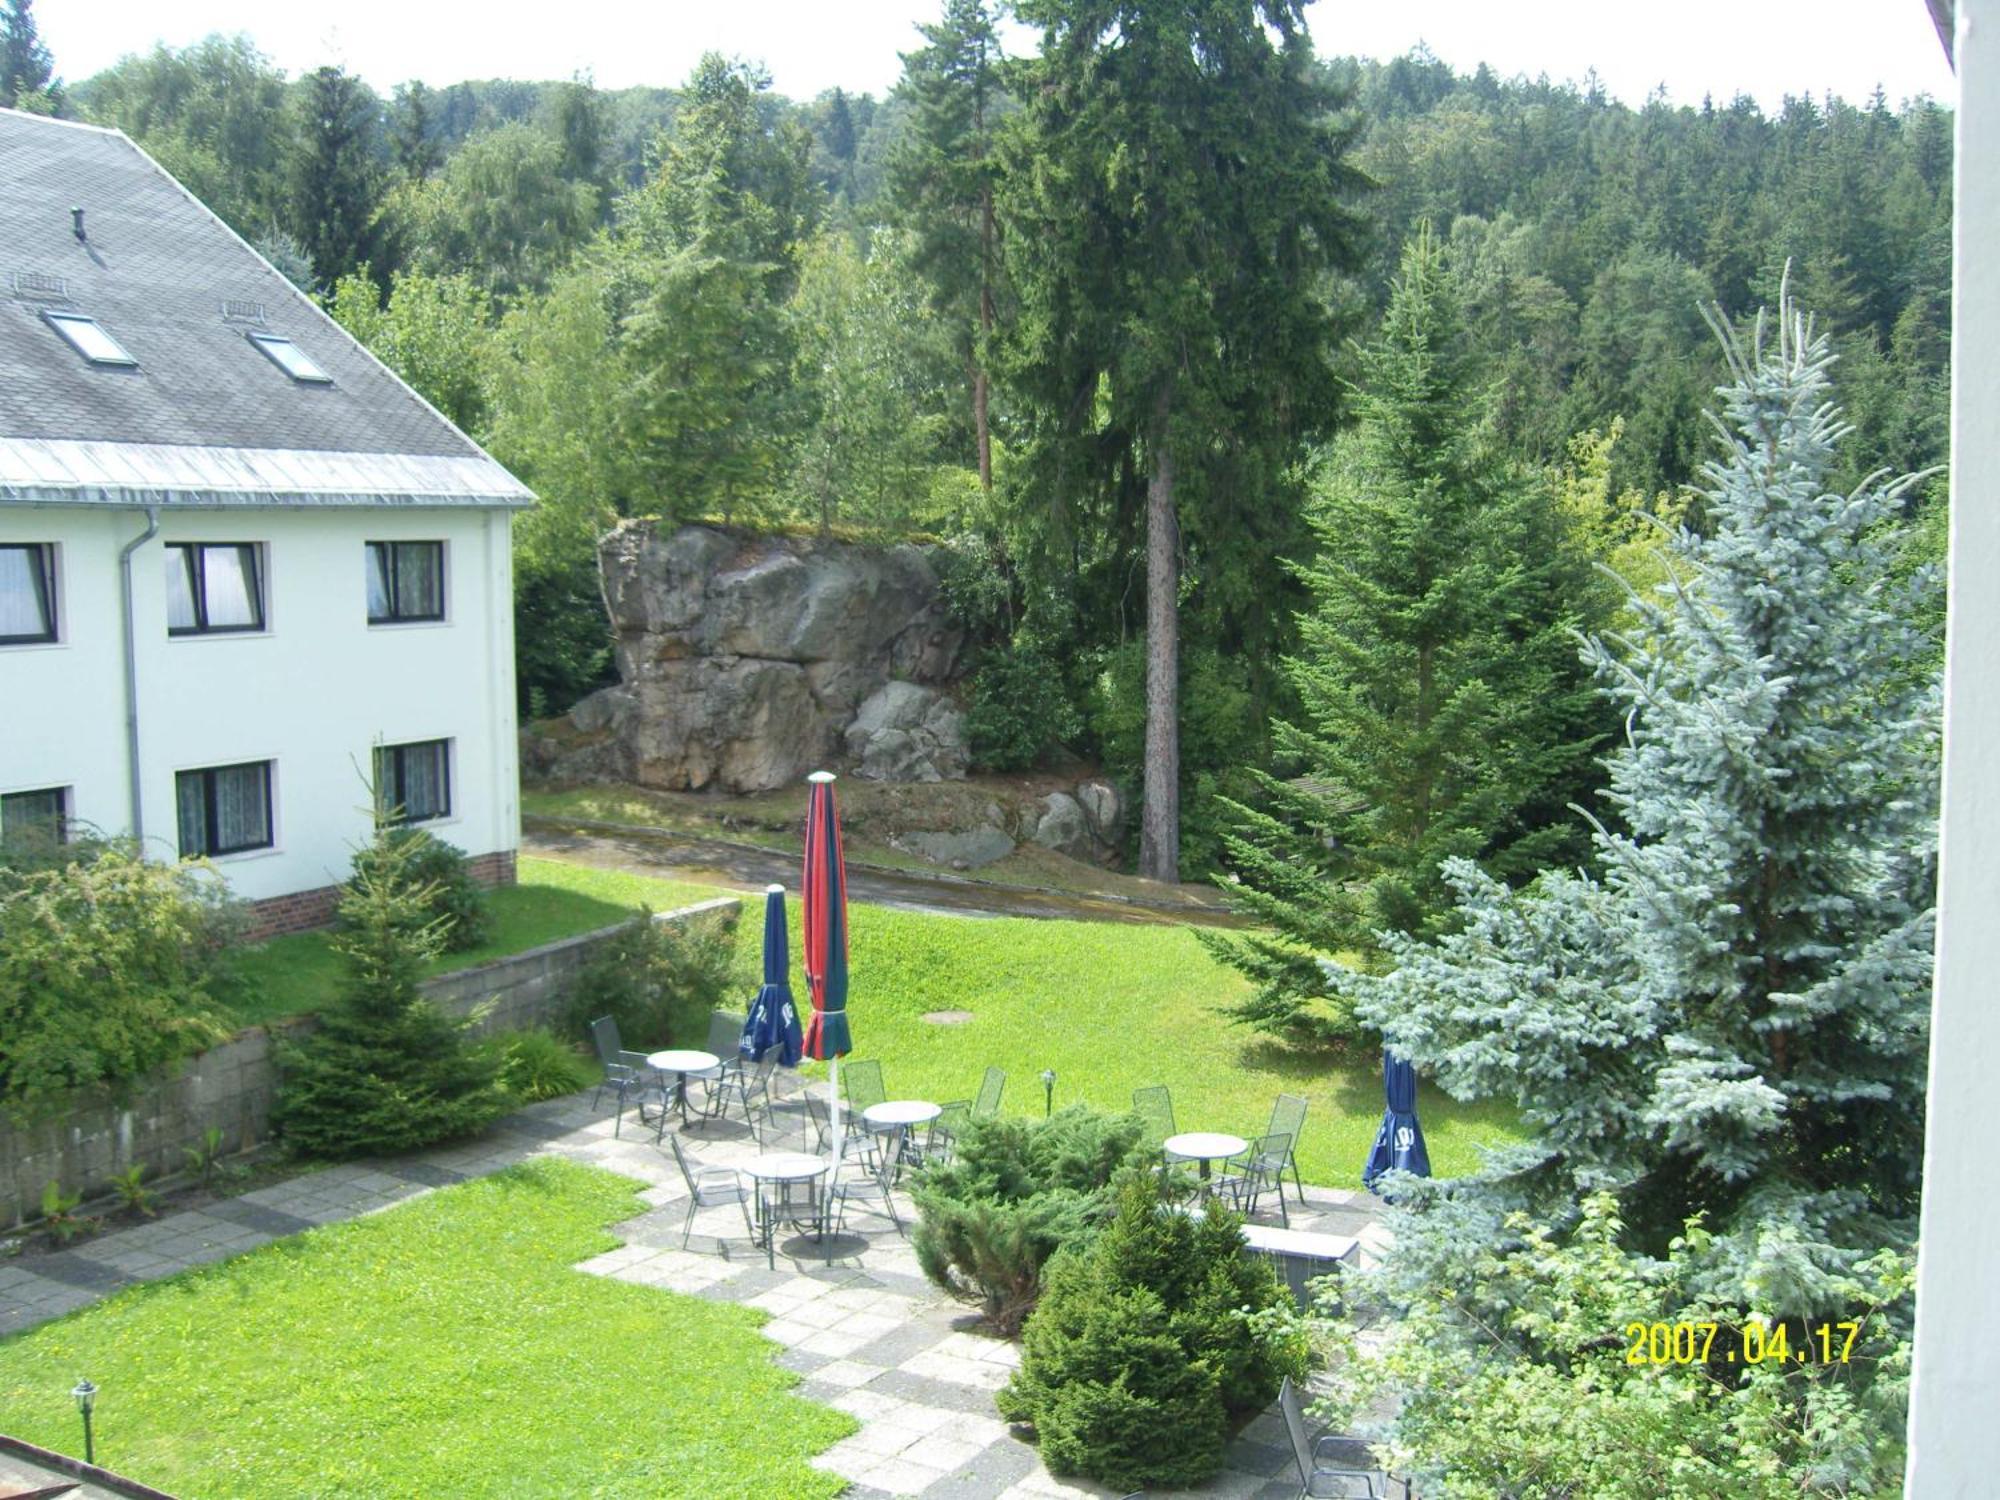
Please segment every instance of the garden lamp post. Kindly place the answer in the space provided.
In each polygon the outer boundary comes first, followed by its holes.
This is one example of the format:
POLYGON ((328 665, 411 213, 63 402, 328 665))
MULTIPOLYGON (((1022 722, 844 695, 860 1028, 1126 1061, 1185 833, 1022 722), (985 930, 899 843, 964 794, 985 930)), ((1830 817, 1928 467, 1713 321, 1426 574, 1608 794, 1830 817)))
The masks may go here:
POLYGON ((1045 1091, 1045 1118, 1052 1113, 1052 1101, 1056 1075, 1054 1069, 1045 1069, 1039 1074, 1045 1091))
POLYGON ((71 1393, 78 1405, 82 1418, 85 1443, 85 1463, 94 1465, 94 1446, 92 1430, 92 1412, 97 1388, 89 1379, 82 1379, 73 1389, 71 1393))

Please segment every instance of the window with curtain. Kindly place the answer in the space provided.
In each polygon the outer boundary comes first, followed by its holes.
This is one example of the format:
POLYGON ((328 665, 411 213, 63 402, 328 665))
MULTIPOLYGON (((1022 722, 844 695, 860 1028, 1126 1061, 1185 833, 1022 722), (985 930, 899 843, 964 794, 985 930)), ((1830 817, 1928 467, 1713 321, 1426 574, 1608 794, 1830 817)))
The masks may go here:
POLYGON ((58 787, 0 795, 0 843, 50 840, 66 843, 68 837, 69 789, 58 787))
POLYGON ((54 546, 50 544, 0 544, 0 645, 43 643, 57 640, 54 546))
POLYGON ((259 545, 243 543, 176 543, 166 546, 166 575, 169 635, 255 631, 264 628, 264 614, 259 545))
POLYGON ((271 762, 262 761, 179 772, 176 778, 179 847, 182 858, 222 855, 269 847, 274 843, 271 798, 271 762))
POLYGON ((447 817, 451 810, 449 778, 449 740, 436 740, 398 745, 378 746, 375 753, 375 786, 378 814, 390 823, 405 824, 447 817))
POLYGON ((444 546, 441 541, 367 542, 367 587, 368 621, 372 624, 443 620, 445 616, 444 577, 444 546))

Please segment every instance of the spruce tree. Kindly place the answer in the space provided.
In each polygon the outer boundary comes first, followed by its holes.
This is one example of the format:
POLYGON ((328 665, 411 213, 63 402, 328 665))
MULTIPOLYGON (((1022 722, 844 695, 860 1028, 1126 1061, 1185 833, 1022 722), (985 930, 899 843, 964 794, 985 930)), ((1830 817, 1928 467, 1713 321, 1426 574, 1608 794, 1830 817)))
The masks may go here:
POLYGON ((354 875, 341 892, 339 929, 330 942, 344 968, 339 998, 304 1041, 286 1049, 274 1123, 289 1149, 310 1156, 337 1158, 399 1152, 474 1133, 492 1121, 507 1104, 496 1058, 469 1045, 466 1025, 444 1015, 417 988, 425 965, 444 945, 448 921, 431 915, 440 887, 417 877, 425 845, 386 825, 355 861, 354 875))
POLYGON ((52 54, 40 37, 33 11, 33 0, 0 0, 0 106, 39 112, 53 112, 60 103, 61 83, 55 78, 52 54))
POLYGON ((291 228, 310 256, 318 279, 328 287, 369 259, 378 242, 377 225, 382 183, 377 156, 379 125, 377 100, 362 81, 340 68, 324 66, 307 74, 300 82, 298 131, 291 167, 291 228))
POLYGON ((1300 653, 1284 663, 1303 710, 1298 720, 1273 726, 1278 753, 1295 775, 1257 773, 1259 806, 1226 802, 1237 823, 1226 839, 1239 905, 1275 934, 1204 939, 1258 985, 1234 1014, 1278 1035, 1319 1040, 1352 1028, 1319 959, 1350 950, 1373 956, 1381 932, 1433 935, 1451 908, 1439 867, 1448 857, 1471 857, 1502 879, 1523 879, 1547 863, 1581 859, 1588 846, 1566 804, 1590 797, 1598 776, 1593 758, 1611 724, 1576 653, 1574 631, 1608 600, 1547 487, 1496 451, 1485 420, 1492 402, 1477 386, 1456 281, 1426 228, 1408 244, 1378 337, 1361 352, 1356 431, 1341 442, 1310 517, 1319 553, 1299 571, 1315 603, 1299 622, 1300 653))
POLYGON ((1588 654, 1629 727, 1611 762, 1611 793, 1625 831, 1595 831, 1603 877, 1552 871, 1520 893, 1462 859, 1449 866, 1461 927, 1437 941, 1395 940, 1393 973, 1345 980, 1360 1014, 1457 1097, 1505 1099, 1533 1131, 1533 1147, 1450 1189, 1451 1211, 1413 1217, 1406 1237, 1413 1260, 1494 1237, 1500 1213, 1515 1207, 1560 1220, 1594 1187, 1618 1191, 1632 1249, 1659 1255, 1691 1214, 1707 1216, 1702 1293, 1781 1315, 1840 1315, 1850 1272, 1877 1249, 1912 1244, 1919 1188, 1935 868, 1937 705, 1935 682, 1909 670, 1926 650, 1880 529, 1897 514, 1912 480, 1872 480, 1848 495, 1826 489, 1846 429, 1829 397, 1830 344, 1785 299, 1775 320, 1722 332, 1733 383, 1722 391, 1724 456, 1704 469, 1709 537, 1682 531, 1670 546, 1673 580, 1633 606, 1641 619, 1625 639, 1593 641, 1588 654))

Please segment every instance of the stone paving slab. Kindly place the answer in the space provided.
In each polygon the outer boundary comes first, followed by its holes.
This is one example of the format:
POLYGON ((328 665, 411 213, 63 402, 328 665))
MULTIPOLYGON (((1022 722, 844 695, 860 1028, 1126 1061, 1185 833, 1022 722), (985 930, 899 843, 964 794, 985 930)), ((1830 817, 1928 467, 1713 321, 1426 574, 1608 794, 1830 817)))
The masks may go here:
MULTIPOLYGON (((655 1145, 651 1127, 614 1132, 609 1100, 594 1110, 587 1094, 519 1110, 482 1138, 403 1159, 332 1167, 16 1265, 0 1265, 0 1335, 17 1332, 95 1301, 112 1290, 243 1252, 283 1235, 387 1209, 416 1196, 548 1154, 598 1164, 642 1181, 647 1210, 613 1228, 621 1244, 578 1265, 581 1272, 758 1308, 777 1364, 802 1376, 798 1394, 855 1415, 861 1427, 812 1461, 849 1481, 847 1500, 1096 1500, 1119 1492, 1048 1475, 1035 1448, 999 1419, 992 1397, 1019 1363, 1019 1346, 978 1333, 970 1309, 946 1297, 923 1277, 908 1240, 885 1218, 857 1216, 832 1243, 801 1234, 780 1238, 771 1258, 748 1238, 740 1209, 728 1205, 697 1213, 687 1250, 681 1247, 688 1190, 669 1149, 655 1145)), ((1223 1474, 1187 1495, 1212 1500, 1292 1500, 1298 1490, 1281 1419, 1273 1412, 1258 1416, 1229 1447, 1223 1474)), ((740 1122, 699 1124, 681 1137, 692 1164, 734 1167, 763 1149, 810 1148, 808 1125, 795 1100, 781 1099, 761 1144, 740 1122)), ((1369 1252, 1385 1243, 1372 1197, 1310 1187, 1290 1212, 1295 1227, 1357 1236, 1369 1252)), ((904 1224, 914 1222, 914 1209, 899 1195, 904 1224)))

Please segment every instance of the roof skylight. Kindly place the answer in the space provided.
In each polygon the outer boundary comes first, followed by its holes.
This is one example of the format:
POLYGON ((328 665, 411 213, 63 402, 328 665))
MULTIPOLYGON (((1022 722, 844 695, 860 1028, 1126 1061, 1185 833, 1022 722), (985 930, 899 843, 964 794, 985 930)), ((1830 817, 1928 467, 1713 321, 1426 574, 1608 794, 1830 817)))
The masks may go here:
POLYGON ((327 373, 289 338, 272 334, 252 332, 247 335, 251 342, 297 382, 332 384, 332 377, 327 373))
POLYGON ((45 311, 42 316, 74 349, 94 365, 134 367, 138 364, 93 318, 75 313, 45 311))

